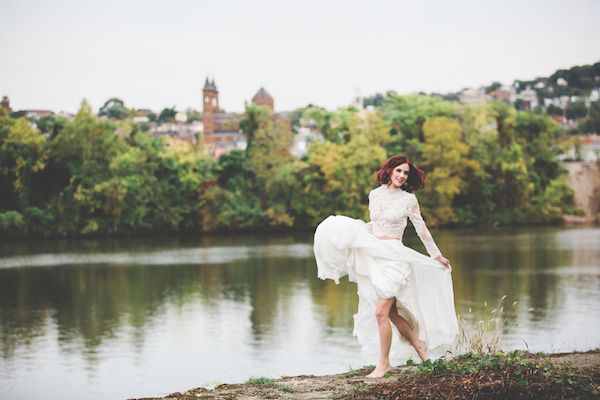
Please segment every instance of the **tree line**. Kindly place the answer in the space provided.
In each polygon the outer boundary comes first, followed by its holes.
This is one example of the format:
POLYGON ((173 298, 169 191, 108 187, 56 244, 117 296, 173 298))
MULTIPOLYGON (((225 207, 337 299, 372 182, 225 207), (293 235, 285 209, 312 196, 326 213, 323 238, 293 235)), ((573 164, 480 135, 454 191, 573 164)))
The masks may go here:
POLYGON ((45 135, 23 118, 14 118, 3 112, 0 121, 0 236, 9 237, 115 235, 279 228, 311 228, 328 215, 337 213, 368 220, 367 193, 377 185, 372 174, 389 155, 404 153, 427 172, 428 181, 425 189, 418 193, 423 213, 429 225, 471 225, 549 223, 559 221, 564 214, 575 213, 573 195, 558 161, 560 128, 551 117, 517 110, 507 104, 495 102, 469 108, 437 97, 419 95, 400 96, 392 92, 385 95, 374 110, 368 112, 348 106, 332 111, 312 106, 294 112, 294 121, 310 121, 317 126, 323 139, 311 142, 307 155, 300 159, 293 157, 289 150, 294 133, 265 107, 248 106, 240 123, 249 144, 245 150, 235 150, 218 158, 207 155, 203 148, 167 137, 153 137, 130 119, 99 118, 85 101, 73 120, 57 118, 45 135))

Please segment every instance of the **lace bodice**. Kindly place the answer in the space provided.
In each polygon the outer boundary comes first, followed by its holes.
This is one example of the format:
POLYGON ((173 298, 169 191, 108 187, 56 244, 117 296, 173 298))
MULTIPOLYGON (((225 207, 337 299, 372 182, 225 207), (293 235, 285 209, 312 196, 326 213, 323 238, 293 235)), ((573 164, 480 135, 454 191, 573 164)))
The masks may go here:
POLYGON ((375 236, 380 237, 391 237, 401 239, 407 224, 407 216, 415 227, 416 232, 423 243, 427 251, 431 257, 435 258, 441 254, 421 215, 419 205, 415 195, 399 188, 390 188, 385 184, 369 192, 369 207, 372 231, 375 236))

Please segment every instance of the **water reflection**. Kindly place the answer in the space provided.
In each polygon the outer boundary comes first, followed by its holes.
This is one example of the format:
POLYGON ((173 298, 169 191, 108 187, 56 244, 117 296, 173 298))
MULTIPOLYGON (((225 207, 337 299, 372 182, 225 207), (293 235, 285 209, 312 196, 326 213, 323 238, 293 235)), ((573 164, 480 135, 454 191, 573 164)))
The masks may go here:
MULTIPOLYGON (((254 374, 336 373, 372 360, 362 360, 352 334, 352 317, 357 307, 356 287, 344 280, 339 286, 316 279, 316 268, 312 254, 310 233, 294 235, 265 235, 222 237, 21 242, 0 244, 0 390, 21 399, 57 390, 62 398, 76 398, 91 385, 95 391, 89 398, 123 397, 160 394, 195 386, 208 380, 241 381, 254 374), (66 379, 82 383, 71 392, 65 392, 58 383, 66 379), (47 379, 38 389, 26 384, 33 379, 47 379)), ((470 320, 488 319, 495 303, 504 295, 507 312, 503 345, 506 349, 527 346, 536 351, 584 349, 600 345, 595 335, 600 325, 600 228, 523 228, 492 231, 467 230, 435 232, 436 240, 454 266, 453 275, 458 313, 470 320)), ((408 234, 407 244, 424 251, 415 236, 408 234)))

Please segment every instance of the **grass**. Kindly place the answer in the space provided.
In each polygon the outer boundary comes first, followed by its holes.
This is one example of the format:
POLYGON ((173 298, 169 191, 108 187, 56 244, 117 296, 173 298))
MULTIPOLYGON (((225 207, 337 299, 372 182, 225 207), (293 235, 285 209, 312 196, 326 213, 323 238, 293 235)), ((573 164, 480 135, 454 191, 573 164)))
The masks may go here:
POLYGON ((375 365, 365 365, 358 369, 352 369, 350 366, 350 371, 347 372, 343 374, 346 377, 352 377, 360 375, 364 375, 368 370, 369 372, 374 369, 375 369, 375 365))
POLYGON ((281 385, 278 387, 278 391, 279 390, 286 393, 292 393, 295 391, 289 386, 285 385, 281 385))
POLYGON ((250 377, 246 382, 246 383, 259 385, 268 386, 275 386, 276 384, 274 379, 266 377, 250 377))
POLYGON ((272 387, 280 391, 287 393, 292 393, 294 392, 293 388, 287 385, 281 385, 277 384, 275 379, 266 377, 250 377, 245 383, 251 384, 260 385, 268 387, 272 387))
MULTIPOLYGON (((494 354, 500 350, 500 341, 502 330, 505 326, 510 326, 510 317, 515 308, 518 304, 518 301, 514 301, 510 307, 505 306, 504 302, 508 295, 504 295, 495 306, 489 309, 487 301, 484 301, 482 313, 485 317, 475 322, 471 322, 472 319, 467 320, 459 316, 459 335, 454 347, 453 354, 477 353, 478 354, 494 354)), ((469 307, 469 314, 473 312, 469 307)), ((535 310, 530 307, 529 312, 535 310)))
POLYGON ((550 358, 537 356, 523 351, 517 351, 509 353, 481 354, 471 353, 462 355, 450 360, 428 361, 420 364, 411 372, 401 374, 395 382, 371 386, 349 398, 354 399, 377 399, 398 398, 407 399, 430 398, 432 393, 436 393, 437 398, 464 398, 485 399, 508 398, 546 399, 555 398, 578 399, 594 399, 600 397, 600 369, 596 367, 588 369, 576 369, 567 363, 561 365, 553 364, 550 358))
MULTIPOLYGON (((600 367, 576 368, 570 362, 554 364, 551 358, 543 354, 533 354, 523 351, 515 351, 508 353, 500 351, 500 342, 502 331, 514 324, 511 317, 519 303, 515 300, 511 305, 505 304, 508 295, 504 295, 495 305, 488 307, 487 301, 483 303, 483 309, 479 311, 483 318, 459 318, 459 336, 448 360, 440 359, 417 364, 411 359, 407 360, 406 366, 417 366, 399 375, 396 381, 372 385, 350 395, 349 399, 429 399, 435 392, 435 398, 460 399, 464 398, 483 399, 510 398, 547 399, 554 398, 577 399, 593 399, 600 398, 600 367)), ((527 312, 533 312, 534 308, 529 308, 527 312)), ((359 371, 350 371, 357 375, 359 371)))

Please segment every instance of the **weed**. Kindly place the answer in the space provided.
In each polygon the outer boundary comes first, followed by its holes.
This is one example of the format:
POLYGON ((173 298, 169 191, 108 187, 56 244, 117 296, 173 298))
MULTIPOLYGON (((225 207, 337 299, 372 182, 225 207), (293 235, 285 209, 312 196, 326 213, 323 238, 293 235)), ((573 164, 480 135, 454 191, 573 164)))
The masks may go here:
POLYGON ((246 383, 259 385, 270 386, 275 386, 275 380, 271 378, 265 377, 250 377, 246 382, 246 383))
POLYGON ((339 400, 347 397, 348 395, 348 393, 344 392, 336 392, 332 394, 331 399, 332 400, 339 400))
POLYGON ((279 387, 278 385, 278 390, 279 390, 286 393, 293 393, 293 391, 294 391, 292 387, 285 385, 280 385, 279 387))
POLYGON ((417 375, 433 377, 447 376, 452 378, 460 379, 464 382, 474 381, 472 382, 491 381, 498 378, 504 382, 512 381, 524 391, 534 382, 537 387, 557 385, 555 389, 560 391, 564 396, 595 395, 597 392, 590 377, 573 373, 572 366, 567 363, 561 366, 554 365, 550 359, 537 360, 528 353, 520 350, 508 353, 500 352, 493 354, 482 354, 470 353, 462 355, 448 361, 443 360, 427 361, 418 365, 416 371, 417 375))
MULTIPOLYGON (((484 318, 477 321, 473 322, 471 318, 465 319, 459 316, 459 334, 452 353, 455 354, 474 353, 481 354, 496 354, 499 350, 501 333, 503 328, 508 324, 510 315, 518 304, 518 301, 514 301, 510 307, 505 307, 504 302, 508 295, 504 295, 492 310, 488 310, 488 305, 486 300, 483 304, 483 312, 484 318)), ((529 308, 530 313, 535 309, 529 308)), ((468 313, 472 313, 471 307, 468 313)))
POLYGON ((351 368, 349 369, 351 370, 343 374, 346 377, 352 377, 364 374, 368 371, 370 371, 374 369, 376 365, 365 365, 360 368, 355 370, 351 368))

